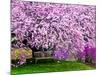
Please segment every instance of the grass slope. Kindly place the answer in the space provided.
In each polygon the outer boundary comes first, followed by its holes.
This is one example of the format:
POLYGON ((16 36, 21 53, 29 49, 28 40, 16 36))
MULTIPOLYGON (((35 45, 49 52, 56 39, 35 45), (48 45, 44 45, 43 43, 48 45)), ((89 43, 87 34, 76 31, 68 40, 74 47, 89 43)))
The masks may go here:
POLYGON ((25 64, 18 67, 13 67, 11 71, 11 75, 25 74, 27 74, 30 73, 28 74, 33 73, 37 73, 50 72, 55 72, 68 71, 73 71, 86 70, 91 70, 96 68, 94 68, 79 62, 71 61, 60 61, 60 63, 54 62, 39 63, 35 64, 25 64))

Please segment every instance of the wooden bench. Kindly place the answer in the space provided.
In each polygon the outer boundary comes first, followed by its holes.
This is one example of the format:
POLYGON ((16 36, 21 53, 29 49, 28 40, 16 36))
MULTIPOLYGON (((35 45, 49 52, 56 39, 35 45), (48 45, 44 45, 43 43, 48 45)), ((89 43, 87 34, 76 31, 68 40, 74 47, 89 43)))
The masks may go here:
POLYGON ((35 62, 36 64, 38 60, 43 59, 53 59, 52 55, 52 51, 37 51, 39 52, 34 52, 35 58, 35 62))

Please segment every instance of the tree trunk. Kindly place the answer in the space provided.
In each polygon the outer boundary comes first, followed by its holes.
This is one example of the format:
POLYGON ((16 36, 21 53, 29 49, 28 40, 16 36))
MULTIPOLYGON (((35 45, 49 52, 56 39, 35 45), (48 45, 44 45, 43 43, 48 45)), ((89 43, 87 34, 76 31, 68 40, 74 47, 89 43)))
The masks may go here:
POLYGON ((34 50, 32 50, 32 59, 33 61, 31 62, 35 63, 35 59, 34 50))
POLYGON ((35 46, 33 47, 28 43, 27 39, 24 39, 22 42, 25 46, 30 48, 32 51, 32 62, 36 63, 35 62, 35 57, 34 52, 36 51, 36 47, 35 46))
POLYGON ((35 51, 35 47, 31 47, 31 45, 28 45, 28 46, 32 51, 32 62, 35 63, 35 57, 34 53, 35 51))

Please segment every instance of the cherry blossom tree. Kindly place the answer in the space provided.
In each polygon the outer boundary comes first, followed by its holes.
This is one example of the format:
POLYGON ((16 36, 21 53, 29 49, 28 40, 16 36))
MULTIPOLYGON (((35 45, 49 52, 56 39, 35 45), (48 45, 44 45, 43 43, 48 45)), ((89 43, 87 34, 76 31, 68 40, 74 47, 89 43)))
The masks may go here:
MULTIPOLYGON (((88 45, 94 48, 97 46, 95 46, 96 36, 96 7, 93 5, 87 5, 69 4, 50 3, 40 2, 25 1, 17 0, 11 0, 11 33, 15 33, 16 34, 16 38, 20 41, 19 42, 17 47, 20 48, 25 46, 31 48, 34 54, 34 50, 32 49, 37 49, 37 50, 41 47, 42 50, 47 49, 47 50, 51 49, 55 52, 54 57, 58 56, 57 55, 62 57, 60 52, 58 52, 58 50, 62 50, 66 51, 68 56, 68 53, 72 53, 76 59, 78 58, 77 56, 78 52, 83 52, 85 48, 86 45, 88 45)), ((66 58, 67 58, 66 54, 64 54, 66 58)), ((34 57, 34 55, 32 56, 34 57)))

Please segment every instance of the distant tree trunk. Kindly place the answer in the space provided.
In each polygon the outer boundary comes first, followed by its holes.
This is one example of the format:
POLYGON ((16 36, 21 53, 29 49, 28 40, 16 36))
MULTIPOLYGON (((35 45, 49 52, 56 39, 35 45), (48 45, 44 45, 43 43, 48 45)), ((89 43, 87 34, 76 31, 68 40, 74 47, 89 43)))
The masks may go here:
POLYGON ((86 53, 85 58, 85 62, 88 63, 89 63, 89 56, 87 52, 86 53))
POLYGON ((85 63, 88 63, 88 58, 86 56, 85 60, 85 63))

